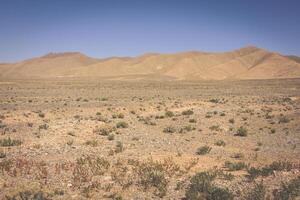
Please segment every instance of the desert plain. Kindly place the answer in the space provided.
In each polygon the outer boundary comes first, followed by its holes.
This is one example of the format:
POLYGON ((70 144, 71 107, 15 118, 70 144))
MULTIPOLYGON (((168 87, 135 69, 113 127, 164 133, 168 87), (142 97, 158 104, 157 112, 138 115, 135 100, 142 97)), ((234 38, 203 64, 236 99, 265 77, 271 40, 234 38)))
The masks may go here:
POLYGON ((189 81, 111 80, 87 78, 75 79, 48 79, 4 80, 0 82, 0 199, 170 199, 299 199, 300 169, 300 79, 240 80, 189 81))

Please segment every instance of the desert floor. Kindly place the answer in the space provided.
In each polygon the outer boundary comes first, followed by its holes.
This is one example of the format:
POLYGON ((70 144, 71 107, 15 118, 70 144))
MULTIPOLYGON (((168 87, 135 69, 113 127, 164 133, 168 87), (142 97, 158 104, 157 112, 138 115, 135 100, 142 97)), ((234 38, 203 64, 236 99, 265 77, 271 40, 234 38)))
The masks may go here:
POLYGON ((281 80, 235 81, 169 82, 77 80, 19 81, 0 81, 0 199, 161 199, 282 199, 287 195, 288 199, 297 198, 300 188, 300 79, 281 80))

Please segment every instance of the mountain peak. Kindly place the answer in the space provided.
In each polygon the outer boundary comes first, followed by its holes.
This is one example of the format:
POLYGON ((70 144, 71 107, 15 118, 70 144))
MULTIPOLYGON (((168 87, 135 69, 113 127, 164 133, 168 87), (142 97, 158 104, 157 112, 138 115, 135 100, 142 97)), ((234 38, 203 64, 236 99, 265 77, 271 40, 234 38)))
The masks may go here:
POLYGON ((241 48, 236 50, 237 51, 252 51, 261 49, 259 48, 254 45, 249 45, 245 46, 241 48))
POLYGON ((63 52, 59 53, 53 52, 51 52, 45 55, 41 57, 44 58, 53 58, 62 57, 77 56, 86 56, 79 52, 63 52))

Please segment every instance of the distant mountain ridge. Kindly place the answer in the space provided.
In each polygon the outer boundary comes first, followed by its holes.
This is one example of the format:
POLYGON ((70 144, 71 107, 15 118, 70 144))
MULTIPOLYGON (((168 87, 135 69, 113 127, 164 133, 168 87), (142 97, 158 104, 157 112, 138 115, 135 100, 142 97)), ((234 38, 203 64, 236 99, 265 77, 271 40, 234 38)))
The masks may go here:
POLYGON ((248 46, 243 48, 232 51, 220 53, 214 53, 193 51, 169 54, 150 53, 135 57, 114 57, 103 59, 92 58, 78 52, 50 53, 42 57, 34 58, 11 64, 0 64, 0 79, 31 79, 64 78, 73 77, 77 78, 86 77, 113 79, 147 79, 170 80, 213 80, 236 79, 262 79, 285 78, 300 78, 300 58, 295 56, 285 56, 253 46, 248 46))

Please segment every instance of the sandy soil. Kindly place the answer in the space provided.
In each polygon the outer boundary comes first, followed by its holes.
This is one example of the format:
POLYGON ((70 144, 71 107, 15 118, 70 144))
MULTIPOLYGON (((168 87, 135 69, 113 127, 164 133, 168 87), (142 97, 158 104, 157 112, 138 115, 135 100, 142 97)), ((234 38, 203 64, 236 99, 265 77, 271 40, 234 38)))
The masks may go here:
MULTIPOLYGON (((261 194, 253 188, 262 182, 265 193, 263 198, 275 199, 275 193, 282 190, 282 184, 288 184, 299 175, 300 141, 300 79, 295 79, 281 80, 189 82, 139 82, 71 80, 67 81, 54 80, 50 81, 14 81, 0 82, 0 199, 21 199, 22 195, 30 199, 199 199, 210 199, 203 196, 191 197, 192 178, 195 174, 207 171, 218 174, 213 183, 215 187, 226 188, 232 199, 251 199, 250 191, 261 194), (269 167, 270 174, 259 174, 251 179, 251 167, 258 169, 269 167), (242 167, 235 167, 238 162, 242 167)), ((291 190, 289 198, 299 196, 299 187, 297 192, 291 190)))

